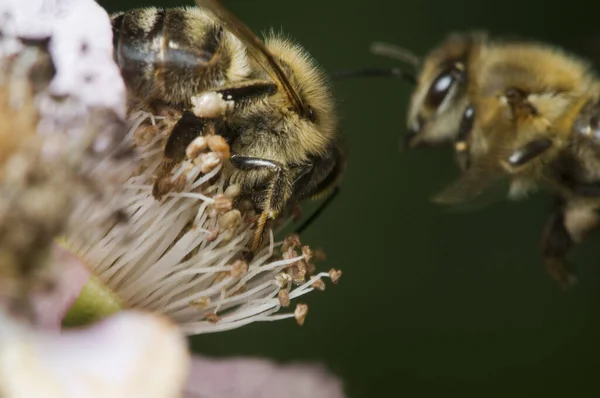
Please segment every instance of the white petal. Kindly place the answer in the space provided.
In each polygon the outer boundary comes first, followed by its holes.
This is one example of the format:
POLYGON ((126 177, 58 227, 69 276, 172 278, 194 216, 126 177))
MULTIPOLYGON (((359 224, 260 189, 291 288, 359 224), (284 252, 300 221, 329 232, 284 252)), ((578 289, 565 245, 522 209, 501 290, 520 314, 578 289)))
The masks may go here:
MULTIPOLYGON (((108 14, 95 0, 3 0, 0 4, 0 24, 4 34, 38 38, 52 36, 50 44, 50 52, 56 68, 56 74, 50 89, 53 94, 62 95, 70 95, 80 100, 88 107, 102 107, 110 109, 123 118, 125 114, 125 87, 117 67, 113 59, 112 28, 108 14)), ((12 47, 0 49, 0 54, 9 53, 12 47)))
POLYGON ((0 320, 0 395, 4 398, 22 397, 35 398, 121 398, 163 398, 178 397, 187 374, 188 356, 186 341, 174 325, 162 318, 134 311, 120 313, 89 328, 75 331, 67 331, 61 334, 41 333, 16 325, 9 319, 3 316, 0 320))

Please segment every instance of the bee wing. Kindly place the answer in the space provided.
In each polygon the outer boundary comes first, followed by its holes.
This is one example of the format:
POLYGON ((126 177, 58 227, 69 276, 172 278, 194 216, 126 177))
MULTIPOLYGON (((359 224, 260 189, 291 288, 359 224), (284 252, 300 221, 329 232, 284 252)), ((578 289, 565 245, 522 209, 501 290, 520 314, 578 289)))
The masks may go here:
POLYGON ((218 23, 235 35, 246 47, 248 52, 278 86, 280 90, 286 93, 293 107, 299 114, 310 116, 310 111, 302 101, 298 93, 293 87, 278 63, 260 39, 240 20, 234 15, 218 0, 196 0, 196 4, 200 7, 210 12, 218 23))
POLYGON ((452 210, 460 212, 469 212, 479 210, 497 203, 507 198, 510 186, 510 181, 508 176, 501 176, 496 174, 488 175, 477 173, 467 172, 432 198, 432 201, 441 204, 450 205, 452 210))
POLYGON ((450 205, 456 210, 464 210, 469 211, 483 208, 496 203, 507 198, 510 188, 511 181, 510 177, 500 165, 496 156, 487 156, 473 162, 470 167, 461 174, 458 179, 449 185, 439 193, 432 198, 433 202, 441 204, 450 205))

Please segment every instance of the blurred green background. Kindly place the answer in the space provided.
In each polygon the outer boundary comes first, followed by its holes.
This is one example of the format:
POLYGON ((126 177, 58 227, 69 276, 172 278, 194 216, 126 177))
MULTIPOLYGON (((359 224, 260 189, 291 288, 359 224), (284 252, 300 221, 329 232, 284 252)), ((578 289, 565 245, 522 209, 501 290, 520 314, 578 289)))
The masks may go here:
MULTIPOLYGON (((403 134, 410 87, 402 81, 387 79, 363 79, 335 83, 344 136, 350 157, 340 196, 304 235, 303 242, 326 250, 327 261, 319 266, 340 268, 345 272, 339 284, 304 297, 310 306, 309 317, 301 328, 292 321, 252 324, 237 330, 193 338, 194 349, 205 354, 221 356, 261 356, 284 361, 321 361, 344 379, 349 397, 413 396, 426 397, 457 393, 463 396, 510 397, 591 397, 600 395, 600 383, 594 378, 600 368, 600 327, 598 305, 600 296, 599 237, 589 239, 571 253, 580 280, 575 289, 565 294, 558 290, 543 269, 538 255, 539 237, 552 203, 544 193, 519 203, 504 203, 470 214, 452 214, 427 200, 458 173, 448 150, 400 152, 397 139, 403 134)), ((356 66, 395 66, 394 60, 376 57, 367 51, 374 39, 399 44, 423 55, 450 32, 484 28, 493 34, 538 39, 557 44, 581 55, 600 58, 600 44, 596 46, 600 4, 581 0, 550 2, 540 0, 466 1, 327 1, 225 0, 225 4, 257 31, 279 28, 304 45, 328 71, 356 66)), ((110 12, 140 6, 168 6, 192 4, 188 2, 100 1, 110 12)))

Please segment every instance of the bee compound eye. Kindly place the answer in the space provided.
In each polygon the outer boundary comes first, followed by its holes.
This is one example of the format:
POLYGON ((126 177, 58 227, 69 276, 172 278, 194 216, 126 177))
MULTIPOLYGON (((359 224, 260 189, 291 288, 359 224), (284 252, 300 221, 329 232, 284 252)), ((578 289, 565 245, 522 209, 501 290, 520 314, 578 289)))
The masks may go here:
POLYGON ((427 105, 436 110, 443 102, 454 85, 458 82, 458 78, 464 73, 454 65, 443 70, 432 83, 427 94, 426 101, 427 105))

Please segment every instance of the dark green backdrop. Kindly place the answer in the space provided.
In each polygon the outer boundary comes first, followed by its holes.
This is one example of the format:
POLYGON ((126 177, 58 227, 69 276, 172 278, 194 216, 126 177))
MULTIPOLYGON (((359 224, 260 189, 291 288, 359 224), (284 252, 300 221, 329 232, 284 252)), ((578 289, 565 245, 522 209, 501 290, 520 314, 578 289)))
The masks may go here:
MULTIPOLYGON (((400 153, 397 148, 398 137, 403 131, 409 87, 401 81, 371 79, 335 85, 350 159, 340 197, 305 235, 302 241, 325 249, 329 259, 321 266, 342 268, 345 273, 339 285, 308 296, 311 311, 303 328, 292 322, 256 323, 234 331, 194 338, 194 349, 209 355, 258 355, 283 360, 321 360, 346 381, 349 397, 414 396, 430 397, 458 393, 463 396, 510 397, 588 397, 600 395, 600 384, 597 380, 600 359, 598 299, 600 295, 599 238, 591 239, 573 251, 572 260, 578 264, 579 285, 567 295, 558 291, 542 269, 538 256, 539 236, 551 202, 543 193, 522 203, 498 205, 473 214, 453 215, 426 200, 454 176, 455 168, 448 151, 400 153)), ((597 33, 600 7, 587 0, 551 2, 540 0, 391 1, 295 0, 230 0, 225 3, 256 31, 279 27, 306 46, 328 70, 361 65, 391 65, 395 62, 368 54, 368 44, 375 39, 397 43, 422 54, 453 30, 484 28, 493 33, 546 40, 583 54, 600 56, 600 47, 589 46, 597 33)), ((178 5, 190 3, 102 0, 109 11, 147 5, 178 5)))

